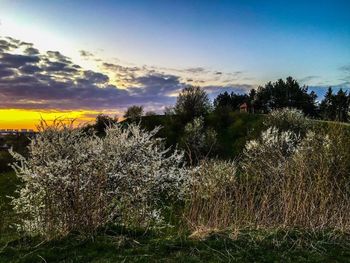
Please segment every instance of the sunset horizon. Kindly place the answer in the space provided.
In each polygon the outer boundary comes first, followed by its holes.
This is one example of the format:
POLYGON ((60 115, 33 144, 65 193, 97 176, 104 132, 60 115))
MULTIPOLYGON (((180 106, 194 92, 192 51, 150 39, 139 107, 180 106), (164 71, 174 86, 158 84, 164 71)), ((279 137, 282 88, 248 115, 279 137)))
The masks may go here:
POLYGON ((220 93, 226 91, 242 94, 273 81, 291 76, 317 94, 320 102, 329 86, 336 91, 341 88, 347 92, 350 88, 350 24, 346 12, 350 4, 346 1, 295 2, 282 4, 277 1, 269 1, 263 4, 258 1, 223 1, 218 4, 208 1, 187 1, 181 4, 161 1, 112 1, 97 3, 93 1, 10 1, 2 0, 0 7, 0 129, 34 128, 41 119, 52 120, 56 118, 74 119, 82 123, 90 123, 99 113, 114 117, 122 117, 125 110, 132 105, 143 106, 145 111, 153 111, 159 114, 174 104, 177 94, 187 85, 199 86, 207 92, 212 100, 220 93))

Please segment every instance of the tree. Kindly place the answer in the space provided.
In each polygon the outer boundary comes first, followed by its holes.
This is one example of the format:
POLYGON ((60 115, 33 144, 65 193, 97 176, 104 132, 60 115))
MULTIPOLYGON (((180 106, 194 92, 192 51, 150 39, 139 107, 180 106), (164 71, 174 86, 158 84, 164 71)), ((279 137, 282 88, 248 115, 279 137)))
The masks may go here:
POLYGON ((345 122, 349 120, 350 95, 349 95, 341 89, 339 90, 337 94, 333 94, 333 91, 331 87, 330 87, 325 95, 325 96, 320 105, 320 109, 321 115, 325 120, 341 121, 345 122))
POLYGON ((211 104, 208 96, 206 92, 199 87, 189 86, 183 89, 179 95, 175 107, 175 113, 186 123, 193 120, 194 118, 204 116, 210 112, 211 108, 211 104))
POLYGON ((146 112, 145 116, 153 116, 157 115, 156 112, 152 111, 147 111, 149 112, 146 112))
POLYGON ((230 95, 226 90, 225 92, 220 94, 215 98, 214 103, 215 110, 224 110, 233 111, 239 109, 239 106, 244 103, 249 103, 249 96, 245 94, 236 94, 232 91, 230 95))
POLYGON ((294 108, 302 110, 306 115, 311 116, 316 116, 317 114, 316 99, 317 97, 315 93, 313 92, 308 93, 308 87, 305 86, 301 87, 298 82, 291 77, 287 77, 286 81, 280 79, 273 83, 269 81, 264 87, 260 86, 257 91, 254 104, 256 109, 261 112, 267 113, 274 109, 285 108, 294 108))
POLYGON ((335 97, 336 118, 335 120, 337 121, 341 121, 345 122, 348 121, 349 117, 349 97, 347 96, 347 92, 345 92, 341 89, 340 89, 335 97))
POLYGON ((96 118, 95 124, 94 127, 95 130, 99 135, 104 133, 106 128, 111 125, 116 123, 116 121, 112 119, 112 118, 107 115, 101 114, 99 114, 96 118))
POLYGON ((327 92, 325 95, 324 99, 321 101, 320 106, 320 113, 322 118, 328 120, 334 120, 335 118, 336 111, 334 103, 334 96, 333 91, 331 87, 329 87, 327 92))
POLYGON ((167 106, 169 107, 165 107, 164 111, 164 115, 169 116, 171 116, 175 114, 175 110, 174 107, 173 107, 167 106))
POLYGON ((140 106, 135 105, 128 107, 124 115, 125 118, 133 120, 138 119, 142 116, 143 112, 143 106, 140 106))

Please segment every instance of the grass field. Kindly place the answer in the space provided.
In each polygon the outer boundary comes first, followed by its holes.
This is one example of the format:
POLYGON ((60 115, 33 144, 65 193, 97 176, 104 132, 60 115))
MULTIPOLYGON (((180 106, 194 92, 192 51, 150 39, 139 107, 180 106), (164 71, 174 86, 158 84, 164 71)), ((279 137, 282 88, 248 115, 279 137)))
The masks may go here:
POLYGON ((18 181, 13 171, 11 173, 0 174, 1 227, 0 244, 0 262, 350 262, 350 253, 349 236, 331 234, 327 232, 319 233, 311 233, 295 230, 291 231, 279 230, 251 230, 215 232, 205 234, 201 233, 190 237, 190 233, 178 234, 173 231, 166 231, 162 230, 145 232, 112 226, 101 230, 93 236, 84 236, 73 234, 59 240, 44 241, 38 237, 29 237, 21 235, 7 225, 15 223, 16 217, 12 212, 9 200, 6 196, 14 194, 18 181))

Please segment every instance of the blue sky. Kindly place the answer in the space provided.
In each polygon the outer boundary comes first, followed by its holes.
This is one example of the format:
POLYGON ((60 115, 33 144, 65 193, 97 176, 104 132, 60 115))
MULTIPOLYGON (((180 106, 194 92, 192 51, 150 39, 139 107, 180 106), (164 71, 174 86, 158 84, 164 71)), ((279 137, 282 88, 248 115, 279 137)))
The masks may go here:
MULTIPOLYGON (((335 0, 331 1, 255 1, 251 0, 241 1, 140 1, 94 1, 90 0, 80 1, 58 0, 54 1, 36 0, 29 1, 7 0, 0 0, 0 36, 9 37, 30 43, 43 54, 49 50, 58 51, 84 69, 107 75, 109 79, 105 86, 98 84, 99 88, 109 87, 128 92, 129 98, 124 97, 117 100, 116 107, 107 102, 106 106, 95 110, 121 110, 131 103, 141 103, 154 110, 173 102, 175 96, 182 84, 192 84, 199 85, 216 94, 221 90, 230 89, 243 92, 269 81, 292 76, 315 90, 321 95, 327 86, 350 88, 350 1, 335 0), (160 95, 155 102, 149 98, 160 95)), ((26 108, 36 108, 34 104, 26 108)), ((79 107, 85 108, 78 102, 79 107)))

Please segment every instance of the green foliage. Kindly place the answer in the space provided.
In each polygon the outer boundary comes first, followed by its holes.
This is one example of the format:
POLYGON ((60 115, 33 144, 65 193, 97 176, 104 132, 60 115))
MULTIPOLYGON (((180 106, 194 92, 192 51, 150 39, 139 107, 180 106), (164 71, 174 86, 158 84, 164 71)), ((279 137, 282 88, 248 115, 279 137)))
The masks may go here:
POLYGON ((240 155, 244 148, 246 141, 253 138, 257 137, 260 133, 263 127, 263 121, 264 117, 263 115, 243 113, 233 111, 226 113, 219 112, 215 111, 207 117, 208 126, 213 127, 217 133, 217 137, 218 141, 216 150, 215 154, 220 158, 225 159, 231 159, 236 157, 240 155), (221 121, 224 119, 226 121, 221 121))
POLYGON ((95 124, 94 127, 97 134, 104 134, 106 128, 111 125, 116 123, 116 121, 109 116, 107 115, 99 114, 96 118, 95 124))
MULTIPOLYGON (((213 111, 203 119, 203 124, 204 130, 210 130, 216 133, 216 143, 210 153, 211 156, 215 156, 221 159, 231 159, 239 156, 243 149, 247 140, 257 137, 260 133, 263 127, 263 115, 243 113, 234 111, 222 113, 221 111, 213 111), (226 119, 225 124, 220 120, 226 119)), ((162 127, 157 136, 164 138, 167 146, 168 147, 176 145, 182 146, 184 150, 188 149, 182 144, 185 134, 185 125, 177 115, 158 115, 154 116, 143 116, 140 123, 142 127, 148 130, 151 130, 155 127, 160 126, 162 127)))
POLYGON ((181 139, 180 145, 184 148, 189 160, 191 165, 198 163, 202 159, 210 156, 211 152, 215 150, 216 145, 217 141, 217 135, 213 128, 209 127, 204 127, 204 121, 202 117, 197 117, 191 122, 187 123, 184 129, 184 133, 181 139))
MULTIPOLYGON (((167 226, 153 230, 132 228, 128 229, 118 226, 110 226, 100 229, 94 235, 84 236, 73 233, 64 238, 43 242, 42 238, 23 236, 8 226, 18 221, 6 196, 13 195, 19 182, 14 173, 0 174, 0 262, 203 262, 347 262, 350 256, 350 241, 347 233, 332 230, 320 229, 309 231, 305 227, 297 229, 292 227, 256 229, 200 229, 192 234, 180 224, 182 217, 176 209, 169 211, 169 216, 178 220, 175 228, 167 226)), ((321 134, 315 140, 309 136, 303 148, 293 160, 297 169, 290 171, 297 175, 303 174, 302 184, 311 187, 307 192, 303 192, 306 188, 300 188, 294 179, 282 188, 280 179, 271 193, 263 190, 262 205, 266 205, 269 194, 276 197, 273 201, 278 203, 280 199, 276 193, 281 189, 294 189, 302 198, 303 202, 297 202, 286 191, 285 200, 294 200, 290 203, 291 212, 298 211, 299 207, 293 208, 293 204, 306 204, 315 195, 314 213, 307 209, 303 216, 310 217, 319 214, 320 209, 327 208, 331 219, 335 221, 335 215, 339 212, 334 205, 339 205, 343 197, 339 195, 328 195, 336 188, 345 187, 348 181, 349 170, 350 126, 327 122, 312 122, 311 128, 321 134), (310 184, 316 175, 321 178, 318 185, 310 184), (321 199, 326 195, 329 199, 321 199), (329 137, 322 136, 328 133, 329 137), (317 191, 313 191, 317 185, 317 191)), ((225 125, 217 120, 224 116, 213 112, 204 119, 204 126, 213 128, 217 133, 221 158, 236 156, 234 151, 241 152, 247 140, 255 138, 264 127, 263 123, 265 116, 235 112, 229 112, 225 117, 229 121, 225 125), (227 155, 223 152, 227 149, 227 155)), ((231 193, 235 198, 242 197, 235 191, 231 191, 231 175, 236 173, 235 166, 229 162, 215 161, 213 165, 204 165, 197 175, 203 175, 199 186, 206 196, 196 196, 200 199, 213 200, 213 209, 208 209, 208 215, 213 216, 217 204, 231 193)), ((166 137, 169 144, 180 141, 185 131, 184 124, 174 115, 166 116, 148 116, 142 118, 142 125, 151 129, 156 126, 163 125, 160 137, 166 137)), ((268 216, 275 216, 275 211, 265 207, 268 216)), ((300 217, 294 213, 296 224, 300 217)), ((255 189, 259 184, 251 184, 255 189)), ((260 215, 254 212, 254 218, 260 215)), ((349 203, 342 203, 345 208, 349 203)))
POLYGON ((72 234, 65 238, 43 243, 40 239, 27 237, 14 240, 0 250, 0 261, 12 263, 37 262, 267 262, 347 262, 350 255, 349 241, 345 235, 335 236, 329 232, 311 233, 296 229, 291 231, 281 230, 246 230, 238 232, 230 231, 208 233, 203 240, 191 239, 185 236, 170 236, 158 235, 151 232, 138 232, 125 229, 111 228, 91 237, 83 237, 72 234))
MULTIPOLYGON (((30 141, 28 137, 25 135, 5 135, 0 142, 1 145, 6 144, 11 146, 15 151, 20 153, 25 156, 27 155, 28 151, 27 147, 30 141)), ((10 171, 12 170, 9 164, 13 162, 14 160, 7 150, 3 149, 5 150, 0 150, 0 173, 3 172, 10 171)))
POLYGON ((211 104, 208 96, 206 92, 200 87, 188 86, 183 89, 178 96, 176 104, 174 109, 177 116, 185 123, 191 121, 197 117, 206 116, 211 110, 211 104))
POLYGON ((18 223, 18 216, 14 213, 13 208, 11 204, 11 200, 10 196, 17 196, 16 191, 18 187, 21 183, 17 177, 14 172, 8 172, 4 173, 0 173, 0 247, 6 242, 10 239, 17 236, 18 234, 14 232, 13 227, 14 224, 18 223))

